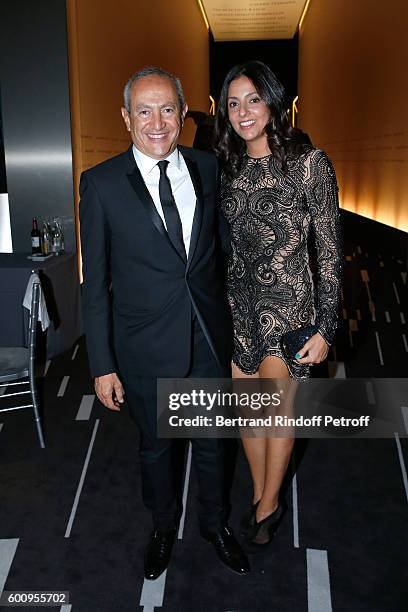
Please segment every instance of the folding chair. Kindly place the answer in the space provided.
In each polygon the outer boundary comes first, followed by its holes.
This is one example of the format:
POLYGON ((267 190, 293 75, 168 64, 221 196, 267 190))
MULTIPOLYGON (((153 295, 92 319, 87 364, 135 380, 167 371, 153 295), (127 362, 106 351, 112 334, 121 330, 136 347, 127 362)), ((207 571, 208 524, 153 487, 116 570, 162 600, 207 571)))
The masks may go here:
POLYGON ((39 281, 34 281, 33 285, 31 301, 31 310, 29 318, 28 348, 18 347, 0 347, 0 384, 0 388, 10 388, 11 392, 0 395, 0 413, 3 412, 28 408, 33 408, 36 423, 39 442, 41 447, 45 449, 44 439, 41 421, 39 414, 39 406, 35 378, 35 373, 34 369, 35 361, 35 352, 37 329, 37 323, 41 290, 39 281), (2 400, 11 397, 23 396, 30 393, 32 403, 10 407, 1 408, 2 400), (19 388, 25 389, 18 392, 19 388), (25 385, 25 387, 18 387, 21 385, 25 385))

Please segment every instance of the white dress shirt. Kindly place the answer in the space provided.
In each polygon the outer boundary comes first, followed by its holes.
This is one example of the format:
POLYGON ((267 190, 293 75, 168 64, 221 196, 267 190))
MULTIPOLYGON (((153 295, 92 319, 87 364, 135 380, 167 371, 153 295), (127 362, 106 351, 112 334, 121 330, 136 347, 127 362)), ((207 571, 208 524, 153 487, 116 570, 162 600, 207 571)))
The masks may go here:
MULTIPOLYGON (((172 191, 180 217, 183 233, 183 237, 186 253, 188 254, 189 250, 193 220, 196 203, 196 196, 190 175, 184 159, 177 148, 169 156, 165 158, 169 163, 167 167, 167 175, 170 181, 172 191)), ((164 215, 159 195, 159 187, 160 171, 158 165, 158 160, 152 158, 141 152, 133 145, 133 152, 136 163, 152 198, 158 213, 167 229, 164 215)))

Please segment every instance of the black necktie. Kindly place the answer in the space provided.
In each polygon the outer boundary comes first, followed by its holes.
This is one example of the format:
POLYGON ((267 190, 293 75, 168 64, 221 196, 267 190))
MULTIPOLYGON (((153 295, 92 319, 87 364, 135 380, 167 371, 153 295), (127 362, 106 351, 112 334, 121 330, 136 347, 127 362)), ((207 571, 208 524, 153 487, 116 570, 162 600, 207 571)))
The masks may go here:
POLYGON ((163 160, 157 163, 160 171, 159 190, 159 195, 166 223, 168 235, 174 246, 183 258, 186 259, 186 254, 183 236, 182 225, 176 203, 173 196, 169 179, 166 173, 166 170, 169 163, 167 160, 163 160))

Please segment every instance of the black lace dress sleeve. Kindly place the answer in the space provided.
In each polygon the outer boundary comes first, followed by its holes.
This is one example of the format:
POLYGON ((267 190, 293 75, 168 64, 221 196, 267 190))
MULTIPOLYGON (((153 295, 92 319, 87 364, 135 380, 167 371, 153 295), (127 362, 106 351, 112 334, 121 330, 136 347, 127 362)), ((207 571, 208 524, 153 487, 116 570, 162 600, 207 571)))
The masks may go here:
POLYGON ((330 160, 322 150, 315 150, 309 157, 305 165, 306 170, 305 189, 306 198, 314 234, 317 259, 317 285, 315 293, 316 307, 316 322, 319 332, 330 346, 332 343, 337 326, 341 288, 342 268, 342 249, 341 230, 338 200, 338 189, 334 169, 330 160))

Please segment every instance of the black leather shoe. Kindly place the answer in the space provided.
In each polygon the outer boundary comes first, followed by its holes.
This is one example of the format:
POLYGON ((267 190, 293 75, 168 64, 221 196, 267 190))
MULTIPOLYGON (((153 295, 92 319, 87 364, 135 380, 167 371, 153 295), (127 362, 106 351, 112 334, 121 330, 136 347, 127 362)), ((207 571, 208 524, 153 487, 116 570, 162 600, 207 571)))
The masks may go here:
POLYGON ((169 563, 176 533, 176 528, 169 531, 162 531, 156 528, 152 533, 148 544, 145 550, 144 561, 144 574, 146 579, 150 580, 154 580, 160 576, 167 567, 169 563))
POLYGON ((218 532, 201 531, 202 537, 213 545, 222 563, 228 568, 236 573, 242 575, 250 572, 250 566, 247 558, 234 536, 232 530, 226 526, 218 532))
POLYGON ((271 542, 279 526, 286 511, 287 507, 285 500, 281 500, 278 505, 277 509, 271 514, 259 522, 256 521, 256 513, 254 524, 250 527, 244 540, 243 541, 243 550, 247 553, 252 554, 262 552, 271 542))

